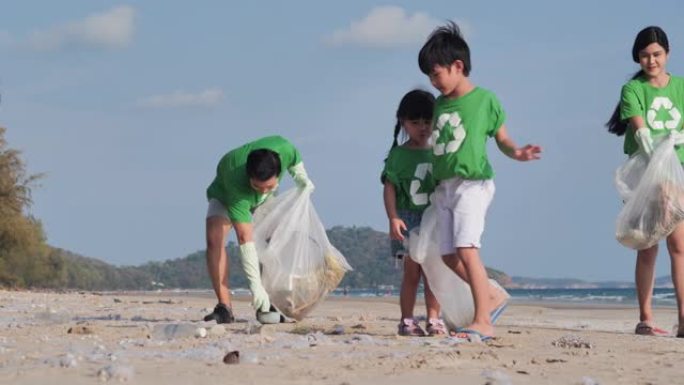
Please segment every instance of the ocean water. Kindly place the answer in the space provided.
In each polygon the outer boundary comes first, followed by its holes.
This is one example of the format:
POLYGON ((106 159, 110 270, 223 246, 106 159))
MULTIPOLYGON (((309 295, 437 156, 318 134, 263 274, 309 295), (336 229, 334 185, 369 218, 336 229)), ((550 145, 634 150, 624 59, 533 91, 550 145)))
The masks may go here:
MULTIPOLYGON (((588 289, 508 289, 513 301, 526 302, 536 302, 543 301, 565 303, 615 304, 633 305, 637 305, 636 291, 635 288, 596 288, 588 289)), ((676 300, 674 292, 672 288, 655 288, 653 296, 653 304, 656 306, 676 306, 676 300)))
MULTIPOLYGON (((594 304, 637 305, 636 292, 634 288, 579 288, 577 289, 507 289, 513 303, 547 302, 553 303, 594 304)), ((355 297, 399 297, 398 286, 379 289, 349 289, 345 295, 355 297)), ((653 302, 655 306, 676 306, 676 298, 672 288, 655 288, 653 302)), ((344 290, 338 289, 330 295, 335 296, 345 296, 344 290)), ((422 297, 422 291, 419 291, 419 297, 422 297)))

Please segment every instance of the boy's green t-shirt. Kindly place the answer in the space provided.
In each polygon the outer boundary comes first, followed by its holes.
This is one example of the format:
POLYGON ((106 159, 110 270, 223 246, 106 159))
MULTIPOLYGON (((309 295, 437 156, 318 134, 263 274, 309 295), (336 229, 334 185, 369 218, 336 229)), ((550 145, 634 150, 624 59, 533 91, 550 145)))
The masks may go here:
MULTIPOLYGON (((622 88, 620 106, 620 119, 625 120, 637 116, 642 116, 653 138, 664 135, 673 130, 682 131, 684 120, 682 114, 684 114, 684 77, 671 76, 668 86, 661 88, 653 87, 644 76, 628 81, 622 88)), ((625 154, 631 155, 638 151, 639 147, 634 136, 634 131, 631 127, 625 135, 624 146, 625 154)), ((684 146, 675 146, 680 162, 684 162, 684 146)))
POLYGON ((230 220, 235 223, 250 223, 252 219, 252 211, 266 199, 271 193, 260 194, 251 187, 246 171, 246 161, 250 152, 259 149, 267 149, 275 152, 280 156, 281 170, 277 177, 280 181, 284 171, 301 162, 301 157, 299 152, 291 143, 281 136, 269 136, 254 141, 232 150, 223 156, 218 164, 216 177, 207 189, 207 199, 218 199, 227 210, 230 220))
POLYGON ((381 179, 383 182, 388 181, 394 185, 396 196, 396 208, 406 210, 421 211, 425 209, 429 203, 429 195, 435 190, 435 181, 432 174, 432 149, 413 149, 402 146, 398 146, 391 149, 386 160, 381 179))
POLYGON ((474 180, 493 179, 494 173, 489 161, 486 150, 486 142, 488 138, 494 136, 505 121, 505 113, 498 99, 492 92, 476 86, 472 91, 456 99, 450 99, 440 95, 436 101, 434 113, 433 150, 434 156, 433 169, 435 179, 439 181, 457 176, 465 179, 474 180))

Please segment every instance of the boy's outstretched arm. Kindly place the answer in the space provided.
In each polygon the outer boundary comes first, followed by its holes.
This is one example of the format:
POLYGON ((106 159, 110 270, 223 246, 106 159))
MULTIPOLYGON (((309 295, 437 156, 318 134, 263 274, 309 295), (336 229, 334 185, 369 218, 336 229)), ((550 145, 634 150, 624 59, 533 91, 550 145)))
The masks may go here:
POLYGON ((519 149, 507 133, 506 125, 502 125, 495 135, 496 142, 499 148, 504 154, 513 159, 520 161, 526 161, 540 159, 540 154, 542 150, 541 146, 529 144, 519 149))

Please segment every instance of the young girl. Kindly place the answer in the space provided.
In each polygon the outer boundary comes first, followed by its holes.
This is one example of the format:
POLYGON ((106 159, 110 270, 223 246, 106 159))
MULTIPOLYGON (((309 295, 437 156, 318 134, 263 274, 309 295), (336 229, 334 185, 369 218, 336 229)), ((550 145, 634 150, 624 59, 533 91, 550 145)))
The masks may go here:
POLYGON ((404 336, 440 335, 447 333, 443 321, 439 319, 440 307, 428 284, 419 264, 413 261, 409 256, 406 248, 408 232, 420 224, 422 214, 429 202, 428 196, 433 192, 435 185, 432 175, 432 150, 428 142, 432 132, 431 127, 433 110, 435 99, 431 93, 421 90, 412 90, 403 97, 396 114, 397 120, 394 131, 394 140, 382 173, 381 180, 384 185, 384 202, 389 222, 389 229, 392 242, 392 253, 396 258, 403 259, 404 270, 400 295, 401 320, 398 326, 398 334, 404 336), (426 331, 423 330, 413 316, 417 290, 422 275, 427 313, 426 331), (402 128, 407 139, 399 146, 397 138, 402 128))
MULTIPOLYGON (((624 152, 630 156, 640 150, 649 155, 653 152, 653 138, 665 135, 672 131, 681 132, 684 110, 684 78, 673 76, 666 71, 666 65, 669 58, 669 44, 665 32, 656 25, 644 29, 637 34, 632 50, 632 59, 642 67, 622 88, 620 101, 607 125, 610 132, 619 136, 625 135, 624 152)), ((665 335, 669 333, 654 326, 652 308, 652 295, 654 283, 654 270, 658 247, 656 245, 648 249, 637 251, 637 257, 635 279, 640 311, 640 322, 636 325, 635 333, 643 335, 665 335)), ((671 259, 671 271, 678 307, 678 326, 677 337, 684 337, 684 309, 682 301, 684 300, 684 222, 667 237, 667 246, 671 259)), ((684 146, 677 146, 677 152, 680 162, 684 161, 684 146)))

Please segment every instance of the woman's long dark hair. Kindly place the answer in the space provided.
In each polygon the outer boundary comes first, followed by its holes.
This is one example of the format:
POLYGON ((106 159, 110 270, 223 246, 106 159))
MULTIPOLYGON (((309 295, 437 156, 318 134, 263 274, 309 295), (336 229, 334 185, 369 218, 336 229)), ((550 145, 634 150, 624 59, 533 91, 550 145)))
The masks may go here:
MULTIPOLYGON (((644 49, 649 45, 653 43, 657 43, 663 47, 666 53, 669 53, 669 42, 666 34, 660 27, 654 26, 649 26, 640 31, 636 37, 632 49, 632 57, 634 62, 639 63, 639 52, 644 49)), ((620 104, 619 101, 610 119, 606 124, 609 132, 619 136, 624 135, 627 129, 627 122, 620 119, 620 104)), ((632 76, 631 81, 643 75, 643 71, 640 70, 632 76)))

